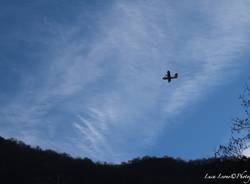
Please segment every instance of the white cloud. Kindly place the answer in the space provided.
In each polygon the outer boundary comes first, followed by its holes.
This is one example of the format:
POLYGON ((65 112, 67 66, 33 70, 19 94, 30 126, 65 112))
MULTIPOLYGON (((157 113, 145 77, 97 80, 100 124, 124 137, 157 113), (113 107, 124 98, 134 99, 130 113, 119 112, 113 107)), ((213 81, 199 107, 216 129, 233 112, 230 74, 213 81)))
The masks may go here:
MULTIPOLYGON (((67 135, 65 141, 72 140, 72 150, 74 144, 86 155, 101 159, 109 158, 115 160, 124 159, 128 157, 126 149, 136 147, 133 151, 138 152, 144 146, 151 143, 165 125, 166 119, 174 117, 188 108, 192 107, 224 81, 230 76, 228 69, 242 64, 234 62, 239 52, 244 52, 248 42, 247 33, 249 20, 248 5, 246 1, 240 1, 229 3, 225 1, 213 3, 202 3, 192 2, 185 7, 180 4, 161 1, 130 2, 120 1, 115 3, 107 14, 98 25, 97 35, 93 38, 86 38, 81 28, 81 21, 77 22, 74 29, 66 27, 60 30, 61 35, 53 39, 51 45, 55 45, 55 49, 51 51, 50 57, 46 58, 47 70, 42 72, 44 76, 39 89, 34 89, 29 99, 25 99, 25 92, 16 100, 6 108, 7 113, 2 111, 10 122, 20 122, 25 123, 17 126, 26 131, 28 125, 30 133, 39 127, 44 122, 61 122, 75 130, 81 133, 78 139, 68 138, 75 135, 67 135), (161 78, 167 68, 179 72, 180 79, 168 85, 161 78), (197 9, 193 9, 194 4, 197 9)), ((57 123, 53 126, 62 126, 57 123)))
POLYGON ((246 148, 248 149, 244 150, 242 154, 248 157, 250 157, 250 148, 246 148))

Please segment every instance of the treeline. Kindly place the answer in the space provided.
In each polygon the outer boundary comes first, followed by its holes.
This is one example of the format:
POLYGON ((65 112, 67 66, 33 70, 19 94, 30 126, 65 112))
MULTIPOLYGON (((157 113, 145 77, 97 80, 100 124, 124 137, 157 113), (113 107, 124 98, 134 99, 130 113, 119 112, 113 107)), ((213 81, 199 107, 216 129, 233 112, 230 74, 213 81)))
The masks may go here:
POLYGON ((198 160, 188 161, 166 157, 161 158, 151 157, 147 157, 139 158, 117 165, 105 163, 96 163, 87 158, 81 159, 75 159, 66 154, 59 154, 51 150, 41 150, 39 147, 33 148, 19 141, 13 139, 7 140, 0 136, 0 183, 5 184, 13 183, 14 184, 86 184, 135 184, 146 184, 150 183, 155 184, 180 184, 223 183, 232 184, 241 183, 250 183, 250 159, 244 158, 235 158, 231 157, 202 159, 198 160))

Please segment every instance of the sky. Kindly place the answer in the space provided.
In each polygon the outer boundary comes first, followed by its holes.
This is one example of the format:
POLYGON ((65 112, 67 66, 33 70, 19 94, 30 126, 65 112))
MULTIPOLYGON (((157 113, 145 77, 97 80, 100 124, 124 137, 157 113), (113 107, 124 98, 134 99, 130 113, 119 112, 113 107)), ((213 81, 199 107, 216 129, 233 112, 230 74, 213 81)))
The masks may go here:
POLYGON ((243 110, 238 99, 249 79, 250 59, 250 1, 246 0, 206 0, 202 1, 186 0, 171 1, 167 0, 105 0, 76 0, 72 1, 60 0, 0 0, 0 136, 21 140, 28 144, 67 153, 75 157, 87 157, 97 161, 103 161, 117 163, 146 155, 179 157, 185 159, 194 159, 212 156, 220 144, 225 144, 229 139, 232 119, 242 115, 243 110), (179 78, 169 83, 161 79, 168 70, 179 74, 179 78))

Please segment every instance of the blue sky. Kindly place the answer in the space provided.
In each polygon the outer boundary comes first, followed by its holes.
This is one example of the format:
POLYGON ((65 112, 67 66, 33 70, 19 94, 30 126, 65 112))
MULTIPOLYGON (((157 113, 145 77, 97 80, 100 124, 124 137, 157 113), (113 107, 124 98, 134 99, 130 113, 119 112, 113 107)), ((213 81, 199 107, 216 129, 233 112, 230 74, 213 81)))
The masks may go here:
POLYGON ((29 144, 68 153, 74 156, 87 157, 96 160, 112 162, 119 162, 145 155, 158 156, 166 155, 188 159, 192 159, 211 156, 219 144, 226 143, 230 135, 231 120, 241 114, 242 110, 238 98, 249 78, 250 22, 250 2, 246 0, 230 1, 206 1, 181 0, 177 1, 149 0, 128 1, 118 0, 97 1, 36 0, 10 1, 0 0, 0 135, 7 138, 14 137, 29 144), (161 79, 167 70, 179 73, 180 78, 169 83, 161 79))

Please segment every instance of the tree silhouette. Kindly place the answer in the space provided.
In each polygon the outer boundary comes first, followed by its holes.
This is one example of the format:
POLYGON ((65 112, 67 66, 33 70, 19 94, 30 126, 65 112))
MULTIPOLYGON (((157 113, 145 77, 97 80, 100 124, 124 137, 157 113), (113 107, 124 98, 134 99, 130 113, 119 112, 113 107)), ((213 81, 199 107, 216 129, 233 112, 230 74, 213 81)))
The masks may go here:
POLYGON ((166 184, 170 183, 183 184, 188 183, 197 184, 206 183, 227 184, 248 183, 250 178, 212 179, 207 179, 205 175, 216 175, 220 173, 230 175, 233 173, 243 174, 242 173, 250 170, 250 159, 226 158, 211 158, 187 161, 166 156, 160 158, 147 156, 140 158, 136 158, 130 161, 115 165, 106 163, 94 162, 89 159, 73 158, 66 154, 59 154, 51 150, 43 150, 39 148, 33 148, 19 141, 13 139, 9 140, 0 137, 0 183, 7 184, 15 184, 19 183, 32 184, 96 184, 128 184, 166 184))
POLYGON ((231 138, 229 139, 229 143, 226 145, 220 145, 218 150, 216 151, 215 155, 216 157, 220 156, 229 157, 234 156, 239 157, 243 156, 243 151, 250 147, 248 142, 250 139, 250 111, 249 113, 250 107, 250 87, 247 83, 243 93, 239 98, 241 100, 245 115, 244 117, 234 119, 233 122, 231 129, 231 138))

